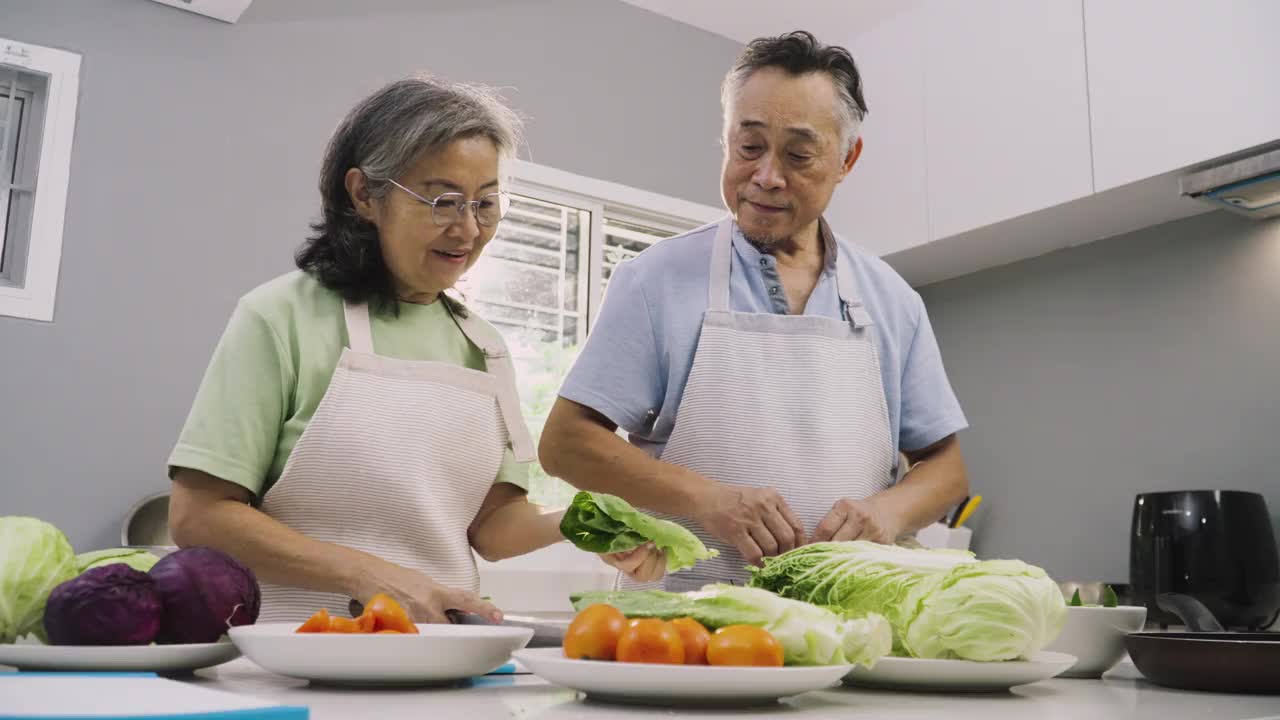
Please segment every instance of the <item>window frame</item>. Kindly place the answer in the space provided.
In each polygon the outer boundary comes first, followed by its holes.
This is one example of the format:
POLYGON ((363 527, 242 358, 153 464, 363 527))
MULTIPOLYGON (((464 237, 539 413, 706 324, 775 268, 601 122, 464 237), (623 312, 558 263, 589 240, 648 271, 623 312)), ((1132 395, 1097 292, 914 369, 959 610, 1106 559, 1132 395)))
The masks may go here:
POLYGON ((584 314, 588 336, 598 315, 603 292, 604 221, 606 216, 618 220, 680 232, 685 232, 720 219, 727 214, 726 210, 616 183, 588 177, 522 160, 514 160, 510 169, 510 191, 515 194, 587 210, 591 216, 588 244, 583 260, 586 272, 584 314), (671 218, 685 219, 694 224, 672 223, 671 218))
POLYGON ((0 38, 0 73, 9 70, 6 66, 16 66, 19 70, 44 76, 49 83, 43 99, 44 117, 39 132, 38 164, 34 172, 35 184, 30 229, 26 236, 7 240, 9 251, 23 253, 15 265, 22 269, 21 282, 0 281, 0 315, 49 322, 53 320, 64 235, 66 204, 80 80, 81 56, 77 53, 0 38))
MULTIPOLYGON (((586 270, 586 283, 579 282, 580 302, 589 337, 603 300, 604 218, 681 233, 720 220, 728 214, 726 210, 524 161, 516 160, 507 171, 511 179, 508 190, 514 194, 585 210, 590 213, 589 237, 580 267, 586 270), (686 222, 672 222, 673 217, 686 222)), ((565 611, 569 606, 563 583, 572 578, 576 589, 608 589, 617 572, 589 553, 578 551, 564 541, 530 554, 494 563, 477 558, 483 589, 499 606, 527 612, 565 611)))

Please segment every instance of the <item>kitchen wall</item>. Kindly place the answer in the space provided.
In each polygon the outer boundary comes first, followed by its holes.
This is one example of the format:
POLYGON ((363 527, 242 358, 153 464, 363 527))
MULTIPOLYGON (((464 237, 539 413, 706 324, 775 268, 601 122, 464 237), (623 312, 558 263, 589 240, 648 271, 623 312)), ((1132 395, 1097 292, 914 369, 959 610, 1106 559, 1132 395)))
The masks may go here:
POLYGON ((140 496, 168 489, 164 466, 209 357, 237 296, 291 267, 291 255, 318 208, 315 186, 323 146, 335 124, 356 100, 383 83, 417 70, 504 86, 509 100, 529 118, 530 159, 541 164, 713 205, 718 202, 719 81, 738 51, 738 44, 624 4, 591 0, 256 0, 235 26, 142 0, 4 0, 0 13, 0 37, 82 52, 83 68, 56 319, 52 325, 0 317, 0 514, 32 514, 62 526, 78 549, 116 544, 123 515, 140 496))
POLYGON ((1057 579, 1127 582, 1129 529, 1134 495, 1148 490, 1229 489, 1263 492, 1273 516, 1280 518, 1280 320, 1280 220, 1255 221, 1219 211, 1174 222, 922 288, 951 379, 972 425, 961 437, 975 492, 986 496, 974 523, 976 549, 984 556, 1018 557, 1042 565, 1057 579))

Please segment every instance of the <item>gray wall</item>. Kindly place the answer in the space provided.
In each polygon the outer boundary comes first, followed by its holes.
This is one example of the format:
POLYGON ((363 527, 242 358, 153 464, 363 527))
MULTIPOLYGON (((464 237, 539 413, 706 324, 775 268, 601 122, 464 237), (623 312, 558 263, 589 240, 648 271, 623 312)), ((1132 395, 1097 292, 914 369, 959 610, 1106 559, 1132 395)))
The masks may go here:
POLYGON ((141 496, 168 488, 163 467, 215 343, 238 295, 291 267, 291 254, 317 210, 316 176, 324 143, 343 113, 359 98, 384 82, 418 70, 507 87, 509 100, 528 117, 532 161, 709 204, 718 204, 718 83, 739 48, 729 41, 618 2, 595 0, 359 0, 257 0, 235 26, 141 0, 1 0, 0 36, 83 53, 83 69, 56 317, 52 325, 0 317, 0 513, 37 515, 62 527, 79 550, 115 543, 124 512, 141 496))
POLYGON ((983 556, 1019 557, 1041 565, 1059 579, 1127 582, 1129 529, 1134 495, 1148 490, 1237 489, 1264 493, 1273 516, 1280 511, 1280 220, 1259 222, 1216 211, 922 288, 952 382, 972 424, 961 438, 975 491, 986 496, 975 520, 975 544, 983 556))

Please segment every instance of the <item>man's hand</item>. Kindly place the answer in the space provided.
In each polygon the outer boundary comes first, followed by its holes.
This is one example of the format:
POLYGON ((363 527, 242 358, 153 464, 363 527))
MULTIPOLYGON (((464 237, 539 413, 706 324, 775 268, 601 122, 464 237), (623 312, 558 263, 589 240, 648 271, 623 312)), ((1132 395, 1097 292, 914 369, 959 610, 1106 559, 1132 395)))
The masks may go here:
POLYGON ((814 542, 862 540, 867 540, 883 544, 893 544, 900 533, 900 528, 872 503, 866 500, 857 500, 846 498, 836 502, 830 511, 819 524, 814 534, 814 542))
POLYGON ((774 489, 745 487, 717 483, 709 498, 700 504, 692 518, 704 527, 709 534, 736 547, 749 564, 758 565, 762 558, 779 554, 805 544, 805 532, 802 524, 781 496, 774 489))

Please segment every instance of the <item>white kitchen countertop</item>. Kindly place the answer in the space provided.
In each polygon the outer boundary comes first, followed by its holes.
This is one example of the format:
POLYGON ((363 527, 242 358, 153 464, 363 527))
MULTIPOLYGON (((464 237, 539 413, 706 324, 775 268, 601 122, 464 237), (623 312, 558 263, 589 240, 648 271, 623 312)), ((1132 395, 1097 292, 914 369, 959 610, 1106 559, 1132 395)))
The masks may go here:
POLYGON ((436 689, 346 689, 316 686, 265 671, 244 658, 200 672, 190 683, 260 697, 285 704, 310 706, 312 720, 364 718, 426 720, 512 718, 547 720, 610 720, 616 718, 665 717, 714 718, 771 716, 808 719, 981 717, 985 720, 1021 719, 1046 720, 1102 720, 1110 718, 1168 720, 1209 718, 1228 720, 1280 719, 1280 696, 1236 695, 1170 690, 1144 681, 1131 664, 1123 663, 1101 680, 1052 680, 1016 688, 1010 693, 991 695, 920 694, 841 688, 809 693, 763 708, 724 710, 673 709, 605 704, 585 700, 574 691, 554 686, 532 675, 484 677, 459 687, 436 689))

